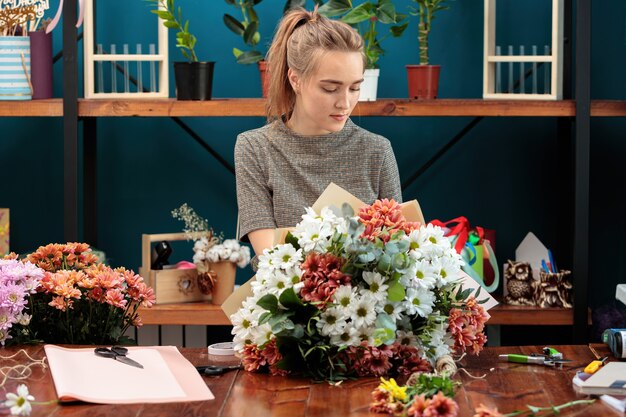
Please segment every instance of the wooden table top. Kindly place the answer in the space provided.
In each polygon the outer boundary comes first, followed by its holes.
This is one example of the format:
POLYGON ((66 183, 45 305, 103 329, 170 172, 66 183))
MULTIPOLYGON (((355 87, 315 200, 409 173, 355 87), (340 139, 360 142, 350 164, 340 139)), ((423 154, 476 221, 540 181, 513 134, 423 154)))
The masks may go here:
MULTIPOLYGON (((312 382, 303 378, 279 377, 262 374, 253 374, 242 371, 234 371, 221 376, 204 377, 216 400, 203 402, 160 404, 113 405, 97 405, 84 403, 39 405, 33 407, 32 416, 62 417, 67 416, 145 417, 150 416, 252 416, 256 417, 273 416, 325 416, 383 416, 368 412, 372 391, 379 383, 374 377, 345 382, 338 386, 312 382)), ((468 357, 462 361, 464 368, 475 376, 486 374, 485 379, 473 379, 460 371, 457 377, 463 384, 457 393, 456 399, 460 407, 459 417, 472 416, 475 407, 482 403, 490 407, 497 406, 500 412, 507 413, 522 408, 527 404, 538 406, 558 405, 572 400, 587 398, 573 392, 571 380, 576 371, 582 370, 594 357, 587 346, 556 346, 571 362, 566 364, 562 370, 541 366, 498 362, 498 354, 517 353, 528 354, 541 351, 541 346, 499 347, 486 348, 479 357, 468 357)), ((55 400, 56 396, 49 370, 34 366, 33 374, 25 381, 37 401, 55 400)), ((599 401, 589 406, 580 406, 564 410, 561 416, 623 416, 599 401)), ((206 349, 182 348, 182 353, 195 365, 204 365, 210 362, 206 349)), ((44 356, 43 346, 30 346, 25 348, 33 358, 39 359, 44 356)), ((21 347, 0 348, 0 355, 6 357, 18 351, 21 347)), ((14 392, 19 381, 9 380, 4 389, 14 392)), ((10 361, 4 359, 1 366, 8 366, 10 361)))

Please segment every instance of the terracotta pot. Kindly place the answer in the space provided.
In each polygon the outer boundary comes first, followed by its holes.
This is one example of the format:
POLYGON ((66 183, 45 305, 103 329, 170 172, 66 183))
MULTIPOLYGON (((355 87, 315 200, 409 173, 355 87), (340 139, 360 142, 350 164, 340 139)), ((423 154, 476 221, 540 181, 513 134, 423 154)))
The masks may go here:
POLYGON ((438 86, 440 69, 440 65, 406 65, 408 80, 409 99, 433 99, 437 98, 438 92, 438 86))
POLYGON ((269 74, 267 62, 264 60, 258 62, 258 66, 260 74, 262 90, 262 97, 265 98, 267 97, 267 93, 269 86, 269 74))
POLYGON ((215 282, 212 294, 212 304, 220 305, 233 293, 236 273, 236 264, 232 262, 224 261, 223 262, 211 263, 209 269, 215 273, 215 282))

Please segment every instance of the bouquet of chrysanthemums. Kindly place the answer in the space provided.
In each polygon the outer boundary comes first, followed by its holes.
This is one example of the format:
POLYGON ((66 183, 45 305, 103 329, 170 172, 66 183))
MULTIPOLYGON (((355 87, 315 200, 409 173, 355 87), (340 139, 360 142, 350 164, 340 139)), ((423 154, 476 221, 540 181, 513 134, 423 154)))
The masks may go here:
POLYGON ((17 343, 26 343, 32 341, 28 326, 31 319, 27 306, 30 295, 34 294, 45 272, 30 262, 22 262, 16 259, 0 259, 0 344, 4 346, 6 342, 10 339, 17 343))
POLYGON ((239 311, 231 316, 236 351, 242 356, 244 368, 249 371, 269 370, 272 374, 298 374, 319 379, 336 380, 351 376, 408 375, 415 372, 431 372, 439 357, 468 351, 477 355, 485 344, 484 326, 489 316, 469 289, 464 290, 459 277, 462 261, 440 227, 406 221, 396 201, 384 199, 359 209, 358 216, 347 203, 342 208, 324 207, 318 214, 310 207, 299 224, 287 236, 284 243, 265 250, 260 257, 256 279, 252 284, 253 294, 246 299, 239 311))

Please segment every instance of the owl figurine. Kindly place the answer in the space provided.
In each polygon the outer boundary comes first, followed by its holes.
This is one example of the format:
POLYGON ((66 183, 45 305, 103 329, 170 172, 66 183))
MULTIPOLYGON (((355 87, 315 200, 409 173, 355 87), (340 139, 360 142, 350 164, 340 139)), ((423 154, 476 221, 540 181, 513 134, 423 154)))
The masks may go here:
POLYGON ((506 304, 513 305, 535 305, 534 295, 532 270, 528 262, 515 262, 511 260, 508 260, 505 270, 505 276, 508 293, 504 300, 506 304))

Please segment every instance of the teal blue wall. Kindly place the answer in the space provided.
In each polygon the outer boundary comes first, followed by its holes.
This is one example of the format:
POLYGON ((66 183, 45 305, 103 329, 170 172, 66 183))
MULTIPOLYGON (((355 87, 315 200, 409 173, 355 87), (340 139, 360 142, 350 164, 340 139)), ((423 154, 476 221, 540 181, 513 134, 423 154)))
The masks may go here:
MULTIPOLYGON (((566 260, 567 236, 558 236, 563 214, 570 210, 569 201, 558 198, 558 191, 566 185, 561 182, 559 163, 567 164, 557 143, 557 120, 552 118, 485 118, 457 145, 406 190, 403 198, 419 200, 427 218, 449 219, 464 214, 474 224, 497 230, 497 253, 500 264, 513 257, 515 248, 530 229, 566 260)), ((170 210, 187 201, 217 230, 232 238, 236 216, 235 178, 168 118, 102 118, 98 120, 98 246, 107 252, 112 264, 136 268, 140 265, 141 233, 179 232, 181 224, 170 217, 170 210)), ((3 179, 0 206, 11 208, 11 243, 14 251, 26 252, 48 242, 63 241, 63 211, 62 120, 57 118, 4 118, 0 120, 0 165, 3 179)), ((591 184, 591 275, 590 296, 593 306, 611 301, 617 282, 626 282, 626 220, 625 176, 622 162, 626 153, 624 119, 594 119, 592 123, 591 184)), ((450 9, 438 16, 431 40, 431 61, 442 65, 440 98, 481 98, 482 89, 483 0, 455 0, 450 9)), ((242 46, 240 40, 225 29, 221 14, 232 11, 224 1, 178 0, 198 40, 198 54, 201 59, 217 61, 214 84, 214 97, 260 97, 260 87, 256 67, 236 65, 230 48, 242 46)), ((605 0, 593 4, 593 49, 592 98, 626 99, 626 38, 625 29, 626 3, 621 0, 605 0)), ((430 158, 438 148, 468 124, 473 118, 354 118, 355 122, 392 140, 403 181, 430 158)), ((149 42, 154 31, 144 1, 100 1, 98 5, 98 38, 102 43, 149 42)), ((543 44, 548 37, 548 0, 517 2, 500 0, 498 38, 502 44, 543 44)), ((381 59, 380 97, 406 97, 405 63, 417 63, 416 25, 414 19, 403 37, 386 41, 387 55, 381 59)), ((237 133, 263 125, 263 118, 189 118, 183 119, 230 163, 237 133)), ((266 0, 258 7, 264 44, 268 43, 283 6, 283 0, 266 0)), ((62 62, 55 64, 55 96, 62 96, 62 62)), ((61 26, 54 32, 54 52, 61 50, 61 26)), ((170 34, 170 61, 181 59, 170 34)), ((402 12, 411 2, 400 0, 395 3, 402 12)), ((237 276, 241 282, 251 275, 248 269, 237 276)), ((572 267, 565 260, 560 267, 572 267)), ((54 9, 59 1, 51 0, 54 9)))

